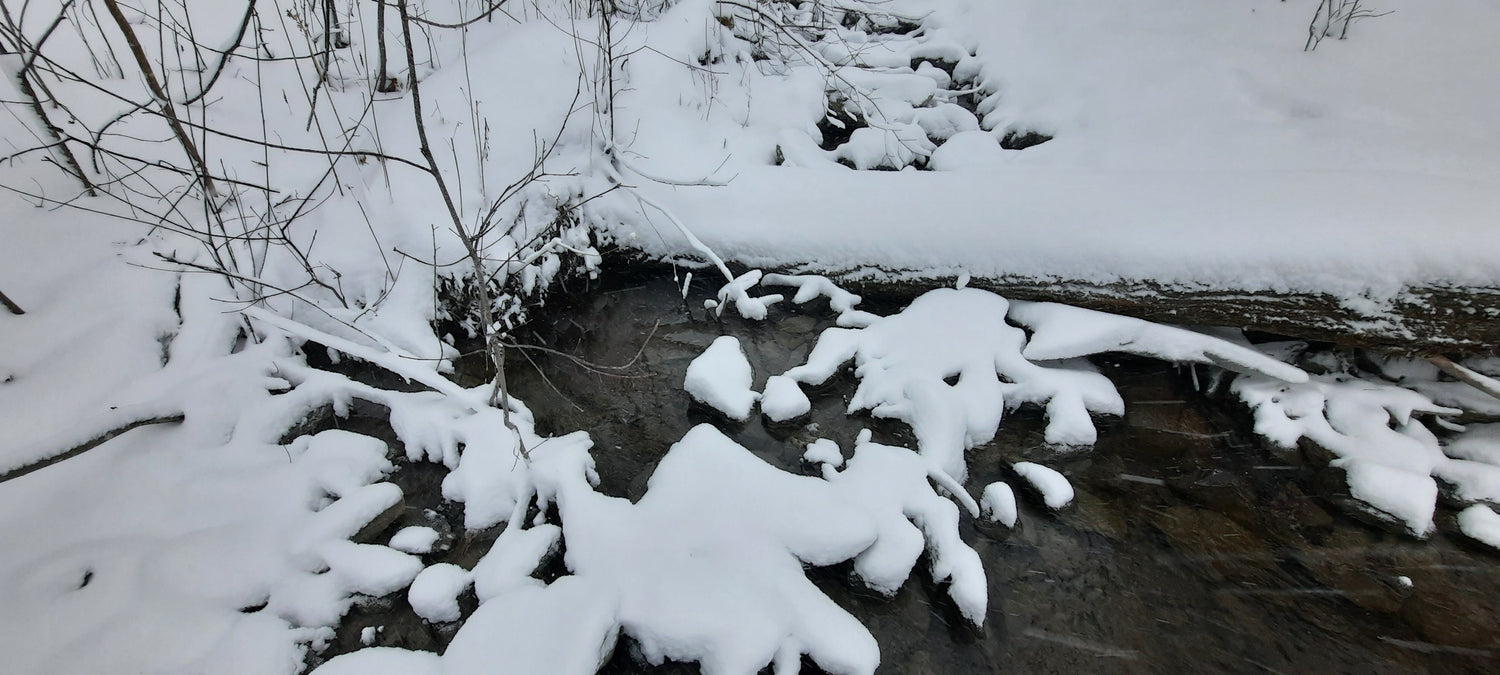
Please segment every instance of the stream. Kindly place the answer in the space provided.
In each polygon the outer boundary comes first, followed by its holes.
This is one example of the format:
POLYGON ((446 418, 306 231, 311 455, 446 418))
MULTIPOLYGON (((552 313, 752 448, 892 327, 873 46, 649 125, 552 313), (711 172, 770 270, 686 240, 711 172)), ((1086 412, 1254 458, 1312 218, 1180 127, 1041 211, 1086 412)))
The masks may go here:
MULTIPOLYGON (((990 602, 983 629, 972 628, 921 566, 893 598, 865 589, 847 565, 808 570, 817 586, 871 630, 880 645, 882 673, 1108 672, 1493 672, 1500 667, 1500 557, 1442 534, 1421 542, 1371 525, 1339 505, 1338 478, 1298 453, 1270 453, 1250 431, 1248 410, 1231 398, 1199 393, 1208 372, 1146 359, 1112 356, 1093 360, 1117 386, 1127 406, 1123 418, 1099 420, 1100 440, 1092 450, 1061 451, 1044 443, 1042 411, 1023 408, 1007 416, 994 441, 968 452, 972 493, 996 479, 1024 486, 1007 467, 1018 460, 1041 462, 1066 474, 1078 495, 1071 506, 1054 514, 1034 495, 1019 490, 1020 521, 1014 529, 964 517, 962 536, 981 555, 988 578, 990 602)), ((846 446, 867 426, 879 442, 913 446, 904 425, 844 413, 855 382, 848 371, 810 392, 811 415, 783 426, 758 415, 738 424, 693 401, 681 388, 687 366, 717 335, 737 335, 755 370, 757 391, 768 377, 801 363, 834 316, 823 299, 802 306, 779 303, 765 323, 707 316, 702 304, 719 286, 706 272, 684 298, 670 268, 654 265, 614 271, 549 303, 514 339, 548 349, 508 349, 510 390, 531 408, 543 435, 585 430, 592 436, 601 492, 638 501, 658 460, 693 425, 709 421, 774 467, 815 476, 800 456, 805 442, 824 436, 846 446)), ((444 532, 443 549, 423 559, 473 567, 499 531, 463 532, 462 506, 441 500, 442 465, 399 460, 392 478, 406 492, 406 512, 390 531, 418 523, 444 532)), ((345 617, 332 644, 311 662, 360 648, 363 629, 379 626, 378 645, 441 651, 461 624, 427 625, 399 595, 362 602, 345 617)), ((388 442, 397 458, 404 455, 379 406, 361 404, 348 419, 328 417, 320 426, 369 433, 388 442)), ((602 673, 697 673, 696 664, 644 665, 634 658, 631 640, 623 638, 602 673)), ((473 386, 486 377, 478 356, 457 363, 462 385, 473 386)), ((867 298, 860 308, 884 315, 901 309, 895 299, 867 298)), ((559 559, 538 574, 546 580, 566 573, 559 559)), ((478 605, 471 592, 462 601, 465 617, 478 605)), ((805 659, 803 673, 822 672, 805 659)))

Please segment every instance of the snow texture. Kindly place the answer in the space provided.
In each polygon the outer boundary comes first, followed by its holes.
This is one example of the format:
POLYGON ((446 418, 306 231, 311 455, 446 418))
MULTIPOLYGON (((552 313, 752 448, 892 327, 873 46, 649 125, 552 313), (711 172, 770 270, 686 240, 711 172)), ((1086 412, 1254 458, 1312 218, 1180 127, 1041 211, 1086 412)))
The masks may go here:
POLYGON ((794 419, 808 413, 811 408, 811 403, 796 381, 781 375, 776 375, 768 378, 761 396, 760 405, 762 411, 772 422, 782 422, 794 419))
POLYGON ((1500 514, 1496 514, 1491 508, 1481 505, 1473 505, 1458 514, 1458 522, 1460 530, 1466 535, 1495 549, 1500 550, 1500 514))
POLYGON ((389 546, 397 550, 412 554, 423 555, 431 553, 439 538, 439 534, 435 529, 424 526, 409 526, 398 531, 390 540, 389 546))
POLYGON ((741 421, 748 419, 752 408, 759 397, 751 388, 753 375, 751 367, 737 339, 732 336, 720 336, 700 355, 690 363, 686 373, 684 387, 693 398, 721 412, 731 419, 741 421))
MULTIPOLYGON (((850 413, 868 409, 875 416, 899 419, 912 427, 920 450, 934 472, 960 484, 967 474, 963 451, 992 439, 1005 411, 1027 403, 1045 405, 1048 419, 1046 440, 1060 444, 1092 444, 1098 437, 1089 414, 1123 414, 1123 403, 1110 381, 1084 362, 1069 362, 1046 368, 1033 363, 1021 355, 1027 339, 1024 331, 1004 321, 1010 306, 1006 298, 978 289, 938 289, 922 295, 901 313, 873 320, 865 329, 829 328, 821 335, 806 364, 788 370, 784 375, 807 384, 821 384, 852 358, 860 383, 848 407, 850 413)), ((977 514, 977 505, 965 495, 958 495, 977 514)))
POLYGON ((803 460, 812 463, 825 463, 835 468, 841 468, 844 464, 844 458, 837 443, 828 439, 820 438, 814 440, 807 445, 803 454, 803 460))
POLYGON ((419 617, 432 622, 449 622, 459 620, 461 613, 457 597, 473 582, 470 572, 456 565, 441 563, 423 569, 411 583, 408 593, 408 600, 414 611, 419 617))
POLYGON ((1014 527, 1018 519, 1018 511, 1015 496, 1011 487, 1006 483, 997 481, 988 485, 984 489, 980 502, 984 515, 992 522, 999 522, 1009 527, 1014 527))
POLYGON ((1255 373, 1292 383, 1307 382, 1307 374, 1295 367, 1269 357, 1251 348, 1192 331, 1087 309, 1054 303, 1013 301, 1007 317, 1032 331, 1023 355, 1032 360, 1061 360, 1107 352, 1129 353, 1167 361, 1204 363, 1243 373, 1255 373))
POLYGON ((1018 462, 1011 467, 1040 494, 1047 507, 1054 510, 1059 510, 1070 504, 1074 498, 1074 491, 1071 485, 1063 475, 1055 470, 1041 465, 1029 462, 1018 462))
POLYGON ((1291 384, 1261 376, 1244 376, 1234 381, 1231 390, 1253 410, 1256 432, 1281 448, 1294 448, 1303 437, 1335 454, 1333 465, 1345 469, 1351 494, 1376 512, 1400 523, 1413 535, 1425 537, 1433 531, 1432 519, 1439 488, 1434 475, 1456 484, 1455 497, 1471 499, 1490 493, 1489 473, 1445 457, 1435 436, 1413 415, 1419 413, 1438 415, 1458 414, 1458 410, 1436 405, 1427 397, 1409 389, 1341 374, 1314 376, 1305 383, 1291 384))

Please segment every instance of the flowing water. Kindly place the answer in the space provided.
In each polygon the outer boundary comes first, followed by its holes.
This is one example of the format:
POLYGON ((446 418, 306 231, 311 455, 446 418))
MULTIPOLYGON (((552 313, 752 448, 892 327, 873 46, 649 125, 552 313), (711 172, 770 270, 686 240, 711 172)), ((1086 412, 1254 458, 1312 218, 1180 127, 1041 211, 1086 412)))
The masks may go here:
MULTIPOLYGON (((816 585, 868 627, 881 645, 882 673, 1078 672, 1493 672, 1500 671, 1500 557, 1440 535, 1421 543, 1360 521, 1340 506, 1338 477, 1303 461, 1300 453, 1270 454, 1248 430, 1248 413, 1230 399, 1198 393, 1205 373, 1145 359, 1108 357, 1094 361, 1117 385, 1127 406, 1124 418, 1100 420, 1100 441, 1092 450, 1063 453, 1044 442, 1041 412, 1024 408, 1008 416, 994 441, 969 452, 971 491, 997 479, 1023 485, 1007 467, 1016 460, 1038 461, 1066 473, 1078 494, 1073 505, 1056 514, 1022 491, 1016 529, 965 519, 962 533, 983 559, 990 586, 990 608, 982 629, 968 626, 922 566, 893 598, 864 589, 847 566, 808 570, 816 585)), ((879 441, 912 446, 904 426, 844 412, 855 383, 848 373, 811 392, 813 412, 795 425, 774 425, 759 417, 737 424, 693 402, 681 387, 687 365, 718 335, 737 335, 755 368, 757 390, 767 377, 801 363, 833 316, 822 300, 800 307, 783 303, 765 323, 710 318, 701 305, 715 284, 695 283, 684 300, 670 269, 653 267, 614 273, 547 309, 515 338, 545 349, 509 349, 508 373, 511 389, 531 407, 543 434, 587 430, 593 438, 601 492, 637 500, 660 457, 693 425, 709 421, 775 467, 812 475, 800 458, 805 441, 826 436, 848 447, 860 428, 870 427, 879 441)), ((463 533, 460 505, 442 503, 439 487, 444 470, 435 464, 402 464, 394 478, 407 492, 407 514, 392 528, 420 522, 453 532, 451 548, 429 559, 472 566, 499 532, 463 533)), ((418 619, 400 597, 372 600, 350 612, 325 657, 358 648, 361 628, 383 625, 379 644, 441 651, 458 625, 432 626, 418 619)), ((632 657, 632 643, 624 639, 602 673, 697 673, 694 664, 643 665, 632 657)), ((368 405, 351 418, 327 423, 381 436, 400 449, 378 409, 368 405)), ((861 307, 881 315, 900 309, 899 301, 871 299, 861 307)), ((459 366, 476 382, 485 377, 476 357, 459 366)), ((545 576, 567 573, 558 562, 545 576)))

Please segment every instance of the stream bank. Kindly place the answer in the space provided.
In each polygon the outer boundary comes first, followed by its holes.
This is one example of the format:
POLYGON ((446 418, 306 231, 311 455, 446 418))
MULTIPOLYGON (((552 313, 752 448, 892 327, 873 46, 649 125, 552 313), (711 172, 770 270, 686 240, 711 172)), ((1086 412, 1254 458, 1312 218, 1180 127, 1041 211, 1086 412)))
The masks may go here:
MULTIPOLYGON (((1494 555, 1440 533, 1424 543, 1374 527, 1340 507, 1336 476, 1295 454, 1270 453, 1251 432, 1248 412, 1234 399, 1201 394, 1193 383, 1207 372, 1133 357, 1095 358, 1125 399, 1124 417, 1101 420, 1100 441, 1089 451, 1062 451, 1045 443, 1041 412, 1024 408, 1008 416, 994 440, 969 452, 970 490, 1010 476, 1012 461, 1039 461, 1066 474, 1078 495, 1073 505, 1055 514, 1024 492, 1016 529, 964 518, 961 535, 984 559, 991 603, 982 630, 967 626, 943 591, 922 571, 890 599, 864 589, 846 566, 808 570, 817 586, 869 628, 881 646, 883 673, 1101 670, 1149 673, 1190 667, 1219 671, 1487 672, 1500 655, 1495 622, 1500 606, 1500 565, 1494 555)), ((692 401, 681 386, 687 365, 719 334, 738 336, 756 372, 756 384, 803 361, 832 316, 821 300, 800 307, 783 303, 769 322, 709 318, 701 306, 718 284, 695 282, 684 299, 669 267, 609 271, 589 289, 559 298, 514 337, 546 349, 509 349, 508 377, 513 392, 533 410, 542 433, 590 432, 602 493, 639 500, 658 460, 694 424, 710 422, 765 461, 790 472, 815 474, 801 459, 802 445, 818 436, 848 444, 860 428, 871 427, 878 441, 912 446, 908 430, 894 423, 843 414, 854 382, 847 373, 810 392, 810 416, 782 426, 758 416, 737 424, 692 401)), ((428 524, 445 533, 444 548, 424 560, 471 567, 499 531, 463 532, 461 506, 440 499, 441 465, 400 461, 393 479, 407 494, 405 512, 384 536, 407 524, 428 524)), ((358 648, 364 628, 380 627, 374 644, 441 651, 460 623, 433 625, 419 619, 400 596, 368 602, 348 614, 325 658, 358 648)), ((348 419, 327 418, 325 424, 376 435, 404 454, 377 407, 364 406, 348 419)), ((698 672, 694 664, 640 665, 625 638, 601 673, 698 672)), ((902 297, 868 298, 861 307, 881 315, 900 309, 902 297)), ((482 364, 474 358, 457 364, 465 386, 483 382, 482 364)), ((567 573, 556 557, 541 577, 567 573)), ((477 603, 471 596, 461 603, 466 617, 477 603)))

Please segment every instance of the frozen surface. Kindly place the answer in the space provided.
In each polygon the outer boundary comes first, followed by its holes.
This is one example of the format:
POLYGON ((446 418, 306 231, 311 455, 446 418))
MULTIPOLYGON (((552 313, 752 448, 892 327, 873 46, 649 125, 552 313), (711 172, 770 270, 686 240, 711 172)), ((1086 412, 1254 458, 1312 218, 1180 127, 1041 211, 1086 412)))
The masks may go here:
MULTIPOLYGON (((742 421, 748 419, 752 408, 759 397, 751 388, 753 373, 737 338, 730 336, 720 336, 698 357, 688 367, 684 387, 693 398, 723 413, 731 419, 742 421)), ((776 412, 786 412, 785 405, 777 405, 776 412)), ((777 392, 783 395, 787 392, 777 392)))

